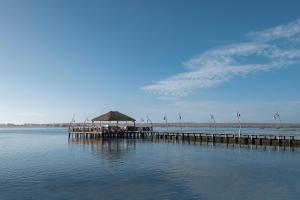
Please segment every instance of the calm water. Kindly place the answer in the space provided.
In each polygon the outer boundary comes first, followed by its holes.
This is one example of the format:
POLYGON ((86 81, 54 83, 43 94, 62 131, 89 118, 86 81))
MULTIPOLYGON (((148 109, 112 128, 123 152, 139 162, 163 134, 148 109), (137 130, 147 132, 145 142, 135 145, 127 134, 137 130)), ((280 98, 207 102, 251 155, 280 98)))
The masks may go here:
POLYGON ((58 199, 129 199, 252 199, 300 199, 300 150, 287 148, 244 146, 232 146, 192 143, 157 142, 133 140, 68 140, 66 129, 0 129, 0 200, 21 199, 35 199, 39 200, 58 199))

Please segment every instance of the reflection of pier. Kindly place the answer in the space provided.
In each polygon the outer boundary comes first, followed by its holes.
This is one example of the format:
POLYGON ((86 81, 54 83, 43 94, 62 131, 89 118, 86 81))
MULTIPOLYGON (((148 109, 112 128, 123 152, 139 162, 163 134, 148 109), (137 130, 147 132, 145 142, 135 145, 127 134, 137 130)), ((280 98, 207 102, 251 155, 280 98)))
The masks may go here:
POLYGON ((135 150, 136 145, 136 141, 134 140, 119 139, 99 138, 82 138, 78 137, 76 138, 70 138, 69 140, 69 144, 73 145, 77 145, 88 146, 91 148, 92 152, 96 154, 97 155, 101 155, 102 158, 109 160, 119 159, 121 157, 128 155, 128 153, 135 150))

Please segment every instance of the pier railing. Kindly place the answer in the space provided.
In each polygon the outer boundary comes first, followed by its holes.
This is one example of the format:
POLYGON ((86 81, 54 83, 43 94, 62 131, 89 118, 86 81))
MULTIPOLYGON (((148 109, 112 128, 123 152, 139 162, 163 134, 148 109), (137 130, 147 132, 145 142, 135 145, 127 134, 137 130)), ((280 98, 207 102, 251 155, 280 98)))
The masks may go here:
POLYGON ((225 133, 214 133, 192 132, 175 132, 157 131, 149 130, 151 131, 137 130, 129 130, 125 128, 117 127, 106 128, 104 127, 91 127, 79 128, 74 127, 69 129, 69 137, 86 138, 133 138, 157 140, 185 140, 198 142, 229 143, 242 144, 280 146, 291 146, 300 147, 300 140, 296 139, 294 135, 282 135, 260 134, 247 134, 225 133))

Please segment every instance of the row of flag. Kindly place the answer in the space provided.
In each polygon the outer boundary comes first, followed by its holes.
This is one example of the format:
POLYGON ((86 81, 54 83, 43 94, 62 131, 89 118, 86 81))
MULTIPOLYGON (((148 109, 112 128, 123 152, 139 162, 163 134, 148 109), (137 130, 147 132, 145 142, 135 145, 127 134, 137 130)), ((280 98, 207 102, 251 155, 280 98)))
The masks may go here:
MULTIPOLYGON (((278 120, 281 121, 280 115, 277 111, 275 114, 274 112, 273 118, 274 120, 278 120)), ((239 121, 240 121, 241 115, 241 114, 242 113, 238 112, 237 111, 236 116, 238 120, 239 121)), ((215 122, 215 118, 213 114, 211 114, 210 117, 211 120, 215 122)), ((166 113, 163 117, 163 120, 166 121, 167 121, 167 118, 166 113)), ((182 120, 182 116, 180 115, 178 115, 178 119, 181 121, 182 120)))
MULTIPOLYGON (((277 120, 281 122, 280 114, 277 112, 275 112, 272 119, 277 120)), ((241 116, 240 112, 237 112, 236 115, 237 118, 240 123, 240 121, 241 116)), ((147 123, 152 123, 152 122, 149 117, 150 116, 146 116, 146 119, 147 123)), ((210 118, 215 124, 215 118, 213 114, 211 114, 210 117, 210 118)), ((75 123, 75 114, 74 114, 72 119, 70 123, 75 123)), ((163 119, 167 124, 167 118, 166 114, 164 114, 163 119)), ((182 118, 182 115, 178 115, 178 118, 181 122, 182 118)), ((145 122, 144 118, 142 116, 141 121, 141 122, 145 122)), ((84 122, 89 121, 88 117, 84 122)))

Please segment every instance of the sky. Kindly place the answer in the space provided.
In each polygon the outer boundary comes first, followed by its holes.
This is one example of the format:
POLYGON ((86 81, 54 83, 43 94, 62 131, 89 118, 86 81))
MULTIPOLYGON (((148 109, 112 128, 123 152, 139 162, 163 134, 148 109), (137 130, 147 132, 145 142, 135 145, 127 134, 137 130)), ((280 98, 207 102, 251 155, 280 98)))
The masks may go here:
POLYGON ((184 0, 145 1, 129 0, 89 0, 85 1, 49 0, 0 0, 0 123, 44 123, 69 122, 74 114, 76 121, 82 121, 111 110, 118 110, 131 116, 140 121, 148 115, 153 122, 161 122, 165 114, 170 122, 177 122, 180 114, 183 121, 196 122, 209 122, 212 113, 217 122, 236 122, 236 112, 241 112, 241 122, 276 122, 273 118, 274 112, 279 112, 283 122, 296 123, 300 122, 300 1, 282 0, 263 1, 257 0, 246 1, 236 0, 221 1, 213 0, 202 1, 184 0))

